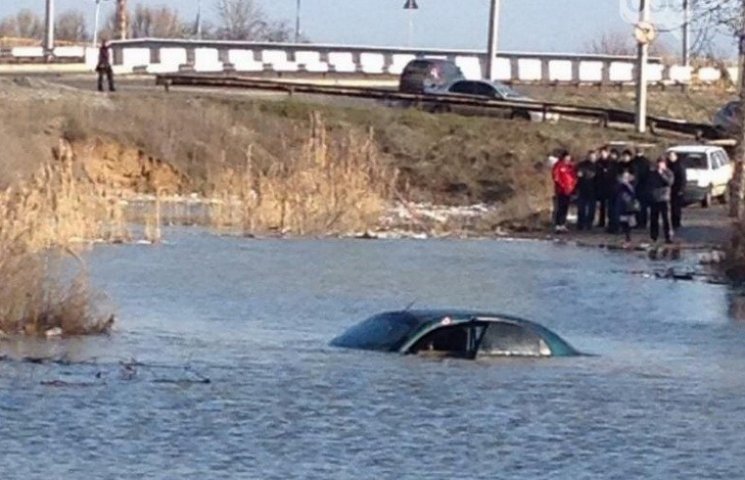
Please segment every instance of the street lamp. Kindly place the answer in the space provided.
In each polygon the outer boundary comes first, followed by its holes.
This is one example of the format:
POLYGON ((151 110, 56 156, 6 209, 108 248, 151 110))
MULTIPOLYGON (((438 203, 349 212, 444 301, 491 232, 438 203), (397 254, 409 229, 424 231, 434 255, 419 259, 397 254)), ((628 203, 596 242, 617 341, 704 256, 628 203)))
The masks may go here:
POLYGON ((407 46, 411 47, 413 43, 413 28, 414 30, 413 13, 414 11, 419 9, 419 7, 416 0, 406 0, 403 8, 409 12, 408 21, 408 33, 407 46))
POLYGON ((52 57, 54 48, 54 0, 46 0, 45 21, 44 54, 48 61, 52 57))
POLYGON ((635 36, 638 43, 638 54, 636 70, 637 77, 636 104, 636 128, 638 133, 645 133, 647 128, 647 108, 648 74, 649 44, 656 38, 656 29, 650 22, 651 12, 650 5, 652 0, 640 0, 639 11, 640 14, 639 21, 635 28, 635 36))
POLYGON ((94 47, 98 45, 99 23, 101 3, 103 1, 109 1, 107 0, 95 0, 95 8, 94 25, 93 40, 92 42, 94 47))
POLYGON ((499 37, 499 22, 501 6, 501 0, 491 0, 489 20, 489 32, 487 53, 486 74, 487 79, 494 81, 496 78, 496 59, 498 51, 499 37))
POLYGON ((301 0, 297 0, 296 5, 296 19, 294 37, 294 41, 297 45, 300 41, 301 29, 301 0))

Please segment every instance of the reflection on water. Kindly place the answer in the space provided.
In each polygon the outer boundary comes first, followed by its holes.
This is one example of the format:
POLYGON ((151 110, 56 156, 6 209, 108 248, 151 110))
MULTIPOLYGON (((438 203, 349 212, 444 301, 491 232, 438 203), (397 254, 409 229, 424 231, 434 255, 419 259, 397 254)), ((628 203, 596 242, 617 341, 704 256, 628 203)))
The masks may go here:
POLYGON ((741 302, 721 287, 689 282, 668 282, 621 273, 659 267, 645 257, 537 243, 478 241, 258 241, 213 237, 192 229, 165 232, 170 243, 158 247, 124 246, 98 249, 91 254, 91 272, 120 306, 120 329, 113 337, 88 340, 2 345, 4 354, 58 358, 58 363, 0 362, 0 470, 3 479, 94 478, 320 478, 739 478, 743 469, 745 390, 745 327, 738 322, 741 302), (566 359, 481 361, 435 360, 329 348, 327 341, 371 313, 404 307, 413 302, 419 307, 458 307, 508 312, 547 324, 579 349, 599 356, 566 359))

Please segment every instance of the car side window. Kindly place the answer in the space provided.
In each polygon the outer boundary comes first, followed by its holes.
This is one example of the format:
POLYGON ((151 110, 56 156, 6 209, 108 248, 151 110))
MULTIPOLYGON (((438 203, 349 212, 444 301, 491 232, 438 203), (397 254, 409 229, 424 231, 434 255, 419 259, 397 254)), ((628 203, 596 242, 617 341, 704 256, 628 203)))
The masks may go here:
POLYGON ((730 163, 728 155, 724 152, 719 150, 718 154, 720 162, 720 166, 723 167, 727 166, 730 163))
POLYGON ((475 86, 474 93, 477 95, 492 98, 494 97, 494 88, 489 85, 482 83, 477 83, 475 86))
POLYGON ((463 82, 458 82, 453 85, 449 90, 453 93, 468 94, 472 93, 471 82, 461 81, 463 82))
POLYGON ((709 155, 709 170, 715 170, 719 168, 718 159, 716 153, 712 153, 710 154, 709 155))

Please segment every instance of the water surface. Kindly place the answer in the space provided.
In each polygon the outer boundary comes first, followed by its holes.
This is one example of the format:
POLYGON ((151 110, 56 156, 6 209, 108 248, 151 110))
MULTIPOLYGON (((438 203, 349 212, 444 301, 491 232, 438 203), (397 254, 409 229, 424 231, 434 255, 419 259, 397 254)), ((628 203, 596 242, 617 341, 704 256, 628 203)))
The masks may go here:
POLYGON ((71 364, 0 362, 0 479, 154 478, 159 479, 315 478, 319 479, 444 478, 739 478, 744 470, 745 432, 745 326, 728 317, 728 290, 707 284, 653 280, 622 272, 655 268, 646 258, 535 242, 454 241, 250 240, 214 237, 198 230, 176 229, 165 232, 170 243, 156 247, 126 246, 99 248, 90 254, 91 273, 119 307, 119 331, 109 338, 1 346, 12 355, 52 355, 71 364), (554 360, 444 361, 333 349, 327 343, 347 327, 378 311, 403 308, 413 303, 418 307, 454 307, 514 313, 543 323, 592 356, 554 360), (142 364, 125 370, 119 363, 132 358, 142 364), (42 385, 57 380, 79 386, 42 385))

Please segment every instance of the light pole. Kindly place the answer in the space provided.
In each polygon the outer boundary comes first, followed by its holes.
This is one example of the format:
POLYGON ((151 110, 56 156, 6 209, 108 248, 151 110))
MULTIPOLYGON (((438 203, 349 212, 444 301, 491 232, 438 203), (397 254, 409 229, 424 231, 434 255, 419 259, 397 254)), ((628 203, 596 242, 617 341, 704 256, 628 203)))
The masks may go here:
POLYGON ((54 36, 54 0, 46 0, 45 19, 44 54, 48 61, 53 56, 54 44, 55 43, 54 36))
POLYGON ((637 78, 636 93, 636 128, 638 133, 645 133, 647 129, 647 108, 648 74, 649 44, 654 38, 654 28, 650 23, 650 6, 651 0, 640 0, 640 20, 635 32, 638 45, 638 55, 636 73, 637 78))
POLYGON ((94 28, 92 46, 95 47, 98 45, 98 41, 99 23, 101 0, 95 0, 94 28))
POLYGON ((301 31, 301 0, 297 0, 296 5, 296 19, 294 37, 294 41, 297 45, 300 41, 301 31))
POLYGON ((408 31, 407 46, 412 48, 413 40, 413 33, 414 27, 413 14, 414 10, 420 9, 419 8, 416 0, 407 0, 403 8, 408 11, 408 31))
POLYGON ((496 59, 498 51, 499 37, 499 24, 501 5, 501 0, 491 0, 489 20, 489 32, 487 53, 486 74, 487 79, 494 81, 496 78, 496 59))
POLYGON ((683 0, 683 14, 684 16, 682 38, 683 36, 683 42, 682 61, 684 66, 690 66, 690 31, 691 13, 691 9, 690 0, 683 0))

